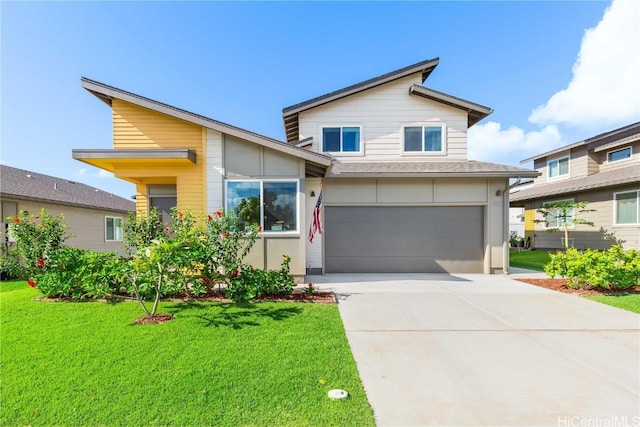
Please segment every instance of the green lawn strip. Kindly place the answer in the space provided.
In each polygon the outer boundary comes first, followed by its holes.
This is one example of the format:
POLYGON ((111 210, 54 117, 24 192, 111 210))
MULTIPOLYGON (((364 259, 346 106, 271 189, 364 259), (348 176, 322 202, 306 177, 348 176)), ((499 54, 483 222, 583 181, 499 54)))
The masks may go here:
POLYGON ((135 325, 132 321, 143 313, 133 302, 114 303, 92 302, 80 303, 33 301, 39 294, 22 282, 5 282, 0 285, 0 351, 2 392, 0 396, 0 425, 186 425, 247 426, 374 426, 374 421, 350 351, 336 305, 329 304, 277 303, 239 304, 215 303, 162 303, 159 312, 174 313, 175 319, 165 324, 135 325), (329 400, 326 392, 333 388, 347 389, 351 397, 340 401, 329 400))
POLYGON ((538 250, 524 251, 510 250, 510 267, 521 268, 539 271, 544 271, 544 265, 550 261, 549 252, 538 250))
POLYGON ((600 295, 588 296, 587 298, 595 301, 640 314, 640 294, 628 294, 626 295, 600 295))

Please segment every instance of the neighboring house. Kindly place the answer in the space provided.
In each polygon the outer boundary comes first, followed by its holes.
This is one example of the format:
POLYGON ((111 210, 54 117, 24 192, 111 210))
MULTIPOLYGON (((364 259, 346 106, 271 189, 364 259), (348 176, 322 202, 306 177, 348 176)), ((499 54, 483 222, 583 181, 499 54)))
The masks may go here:
POLYGON ((277 268, 284 253, 292 257, 292 273, 300 278, 306 273, 363 272, 504 272, 508 266, 508 196, 509 178, 537 177, 537 172, 522 168, 467 160, 467 129, 490 114, 492 109, 421 86, 440 61, 433 58, 283 109, 283 116, 287 142, 279 141, 91 80, 83 78, 81 85, 112 108, 114 135, 113 149, 95 150, 73 149, 74 158, 114 173, 118 177, 136 184, 137 212, 144 216, 153 205, 165 210, 172 206, 197 212, 212 212, 222 207, 233 211, 251 202, 260 207, 254 218, 264 229, 249 259, 255 267, 277 268), (322 193, 322 234, 317 234, 311 243, 307 238, 315 204, 322 193))
POLYGON ((2 226, 0 230, 0 238, 4 247, 11 244, 11 237, 7 235, 8 224, 7 217, 17 215, 20 211, 37 216, 44 207, 51 216, 63 214, 69 225, 68 233, 73 235, 64 243, 71 246, 97 251, 116 251, 122 254, 122 231, 121 224, 128 214, 135 210, 135 204, 131 201, 96 188, 68 180, 21 169, 0 165, 0 193, 2 226))
POLYGON ((572 227, 570 234, 574 247, 604 249, 617 242, 622 243, 625 248, 640 248, 640 121, 558 149, 552 150, 522 161, 522 163, 533 161, 535 169, 541 173, 532 186, 511 193, 511 207, 525 207, 525 234, 534 239, 536 248, 561 248, 563 233, 546 233, 548 229, 558 225, 555 217, 544 218, 535 210, 550 202, 565 200, 589 202, 587 208, 595 211, 579 215, 583 219, 593 222, 596 226, 578 225, 572 227))

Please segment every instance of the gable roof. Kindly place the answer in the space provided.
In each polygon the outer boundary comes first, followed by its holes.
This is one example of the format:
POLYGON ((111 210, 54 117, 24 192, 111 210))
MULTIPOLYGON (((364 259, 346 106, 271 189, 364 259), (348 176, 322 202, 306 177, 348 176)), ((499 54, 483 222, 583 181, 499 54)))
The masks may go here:
MULTIPOLYGON (((416 63, 338 90, 302 102, 283 109, 283 118, 287 142, 291 144, 297 142, 299 135, 299 113, 378 86, 420 72, 422 84, 426 80, 439 63, 438 57, 416 63)), ((410 89, 410 93, 440 102, 456 108, 460 108, 470 113, 468 126, 471 126, 494 111, 489 108, 439 92, 431 90, 419 85, 413 85, 410 89)))
POLYGON ((636 183, 640 182, 640 176, 638 173, 638 164, 628 166, 601 172, 584 177, 559 181, 547 184, 530 186, 519 191, 514 190, 510 196, 511 202, 516 202, 578 192, 619 185, 636 183))
POLYGON ((131 212, 135 210, 135 202, 88 185, 64 179, 4 165, 0 165, 0 193, 4 199, 8 197, 74 206, 99 209, 117 212, 131 212))
POLYGON ((506 165, 476 161, 402 161, 390 162, 354 162, 334 163, 327 177, 351 177, 405 177, 410 176, 431 177, 454 177, 458 178, 481 177, 510 177, 531 178, 539 176, 539 172, 533 170, 506 165))
POLYGON ((326 167, 331 164, 331 157, 288 144, 284 142, 222 122, 148 98, 96 81, 83 77, 81 81, 82 87, 106 103, 111 107, 113 99, 118 99, 154 111, 230 135, 297 157, 321 166, 326 167))
POLYGON ((601 151, 600 147, 606 145, 606 148, 612 148, 621 144, 635 142, 634 136, 640 135, 640 122, 636 122, 610 131, 608 131, 584 140, 557 148, 534 156, 523 160, 520 163, 522 164, 556 154, 582 146, 588 146, 588 150, 601 151))

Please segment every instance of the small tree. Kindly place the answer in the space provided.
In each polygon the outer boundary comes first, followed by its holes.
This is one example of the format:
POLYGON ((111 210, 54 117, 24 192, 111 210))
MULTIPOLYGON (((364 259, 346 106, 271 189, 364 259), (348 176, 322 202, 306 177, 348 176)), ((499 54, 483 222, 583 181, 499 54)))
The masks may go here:
POLYGON ((555 232, 564 231, 564 245, 565 249, 569 248, 569 230, 571 226, 579 224, 590 226, 594 226, 594 223, 577 217, 577 214, 595 211, 592 209, 587 209, 588 202, 584 201, 576 202, 568 200, 545 203, 542 207, 535 210, 545 217, 541 220, 534 220, 535 223, 546 223, 548 227, 546 232, 555 232), (556 222, 555 226, 549 227, 549 221, 552 217, 556 222))

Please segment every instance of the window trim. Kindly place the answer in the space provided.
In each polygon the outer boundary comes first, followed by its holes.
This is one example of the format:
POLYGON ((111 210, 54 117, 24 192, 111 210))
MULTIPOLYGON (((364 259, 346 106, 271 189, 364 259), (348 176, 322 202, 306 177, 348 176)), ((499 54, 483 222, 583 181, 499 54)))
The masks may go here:
POLYGON ((564 179, 570 177, 570 172, 571 166, 570 155, 565 155, 563 156, 548 160, 546 165, 547 169, 547 180, 553 180, 564 179), (550 175, 551 171, 550 167, 551 163, 556 162, 558 163, 558 172, 560 168, 559 164, 560 161, 566 159, 567 161, 567 174, 559 174, 553 177, 550 175))
MULTIPOLYGON (((543 208, 545 204, 549 204, 559 202, 573 202, 576 200, 572 198, 568 198, 566 199, 561 199, 549 201, 542 202, 542 206, 543 208)), ((543 228, 544 230, 555 229, 563 229, 559 226, 555 227, 549 227, 547 222, 546 217, 543 217, 544 221, 542 224, 543 224, 543 228)), ((568 227, 569 230, 574 230, 575 228, 575 222, 568 227)), ((575 208, 573 208, 572 218, 575 218, 575 208)))
POLYGON ((443 156, 447 154, 447 127, 445 123, 426 123, 422 123, 410 124, 406 124, 401 127, 401 152, 403 156, 443 156), (424 127, 441 127, 441 150, 437 151, 424 151, 424 127), (421 151, 407 151, 405 148, 405 129, 409 127, 422 127, 421 136, 421 151))
POLYGON ((613 193, 613 215, 612 222, 613 226, 618 227, 636 227, 640 225, 640 189, 631 189, 629 190, 621 191, 613 193), (620 194, 631 193, 636 192, 636 204, 637 202, 636 210, 637 208, 636 217, 636 223, 617 223, 617 213, 618 209, 617 202, 617 196, 620 194))
POLYGON ((320 145, 321 153, 329 153, 338 155, 343 156, 362 156, 364 153, 364 147, 363 126, 356 124, 337 124, 335 125, 325 124, 320 126, 320 145), (359 151, 342 151, 343 143, 343 128, 359 128, 359 141, 358 143, 359 147, 359 151), (340 151, 324 151, 324 128, 340 128, 340 151))
POLYGON ((123 242, 123 232, 122 225, 125 219, 121 217, 111 216, 104 216, 104 242, 123 242), (107 223, 109 219, 114 220, 113 228, 114 232, 114 239, 108 239, 107 232, 107 223), (118 233, 116 232, 117 228, 115 224, 115 220, 120 220, 120 239, 117 238, 118 233))
POLYGON ((262 231, 258 234, 273 235, 300 235, 301 231, 301 226, 300 219, 301 211, 300 207, 301 203, 300 190, 300 179, 282 178, 283 179, 273 178, 261 178, 239 179, 231 178, 225 180, 224 208, 226 213, 228 210, 228 184, 236 182, 250 182, 259 183, 260 193, 260 226, 262 231), (266 230, 264 226, 264 204, 263 199, 265 182, 290 183, 296 183, 296 230, 277 231, 273 230, 266 230))
POLYGON ((633 149, 631 145, 625 147, 613 150, 607 152, 606 157, 606 162, 609 163, 616 163, 625 161, 631 159, 633 155, 633 149), (623 151, 625 150, 629 150, 629 156, 621 159, 615 160, 610 160, 610 155, 617 152, 623 151))

